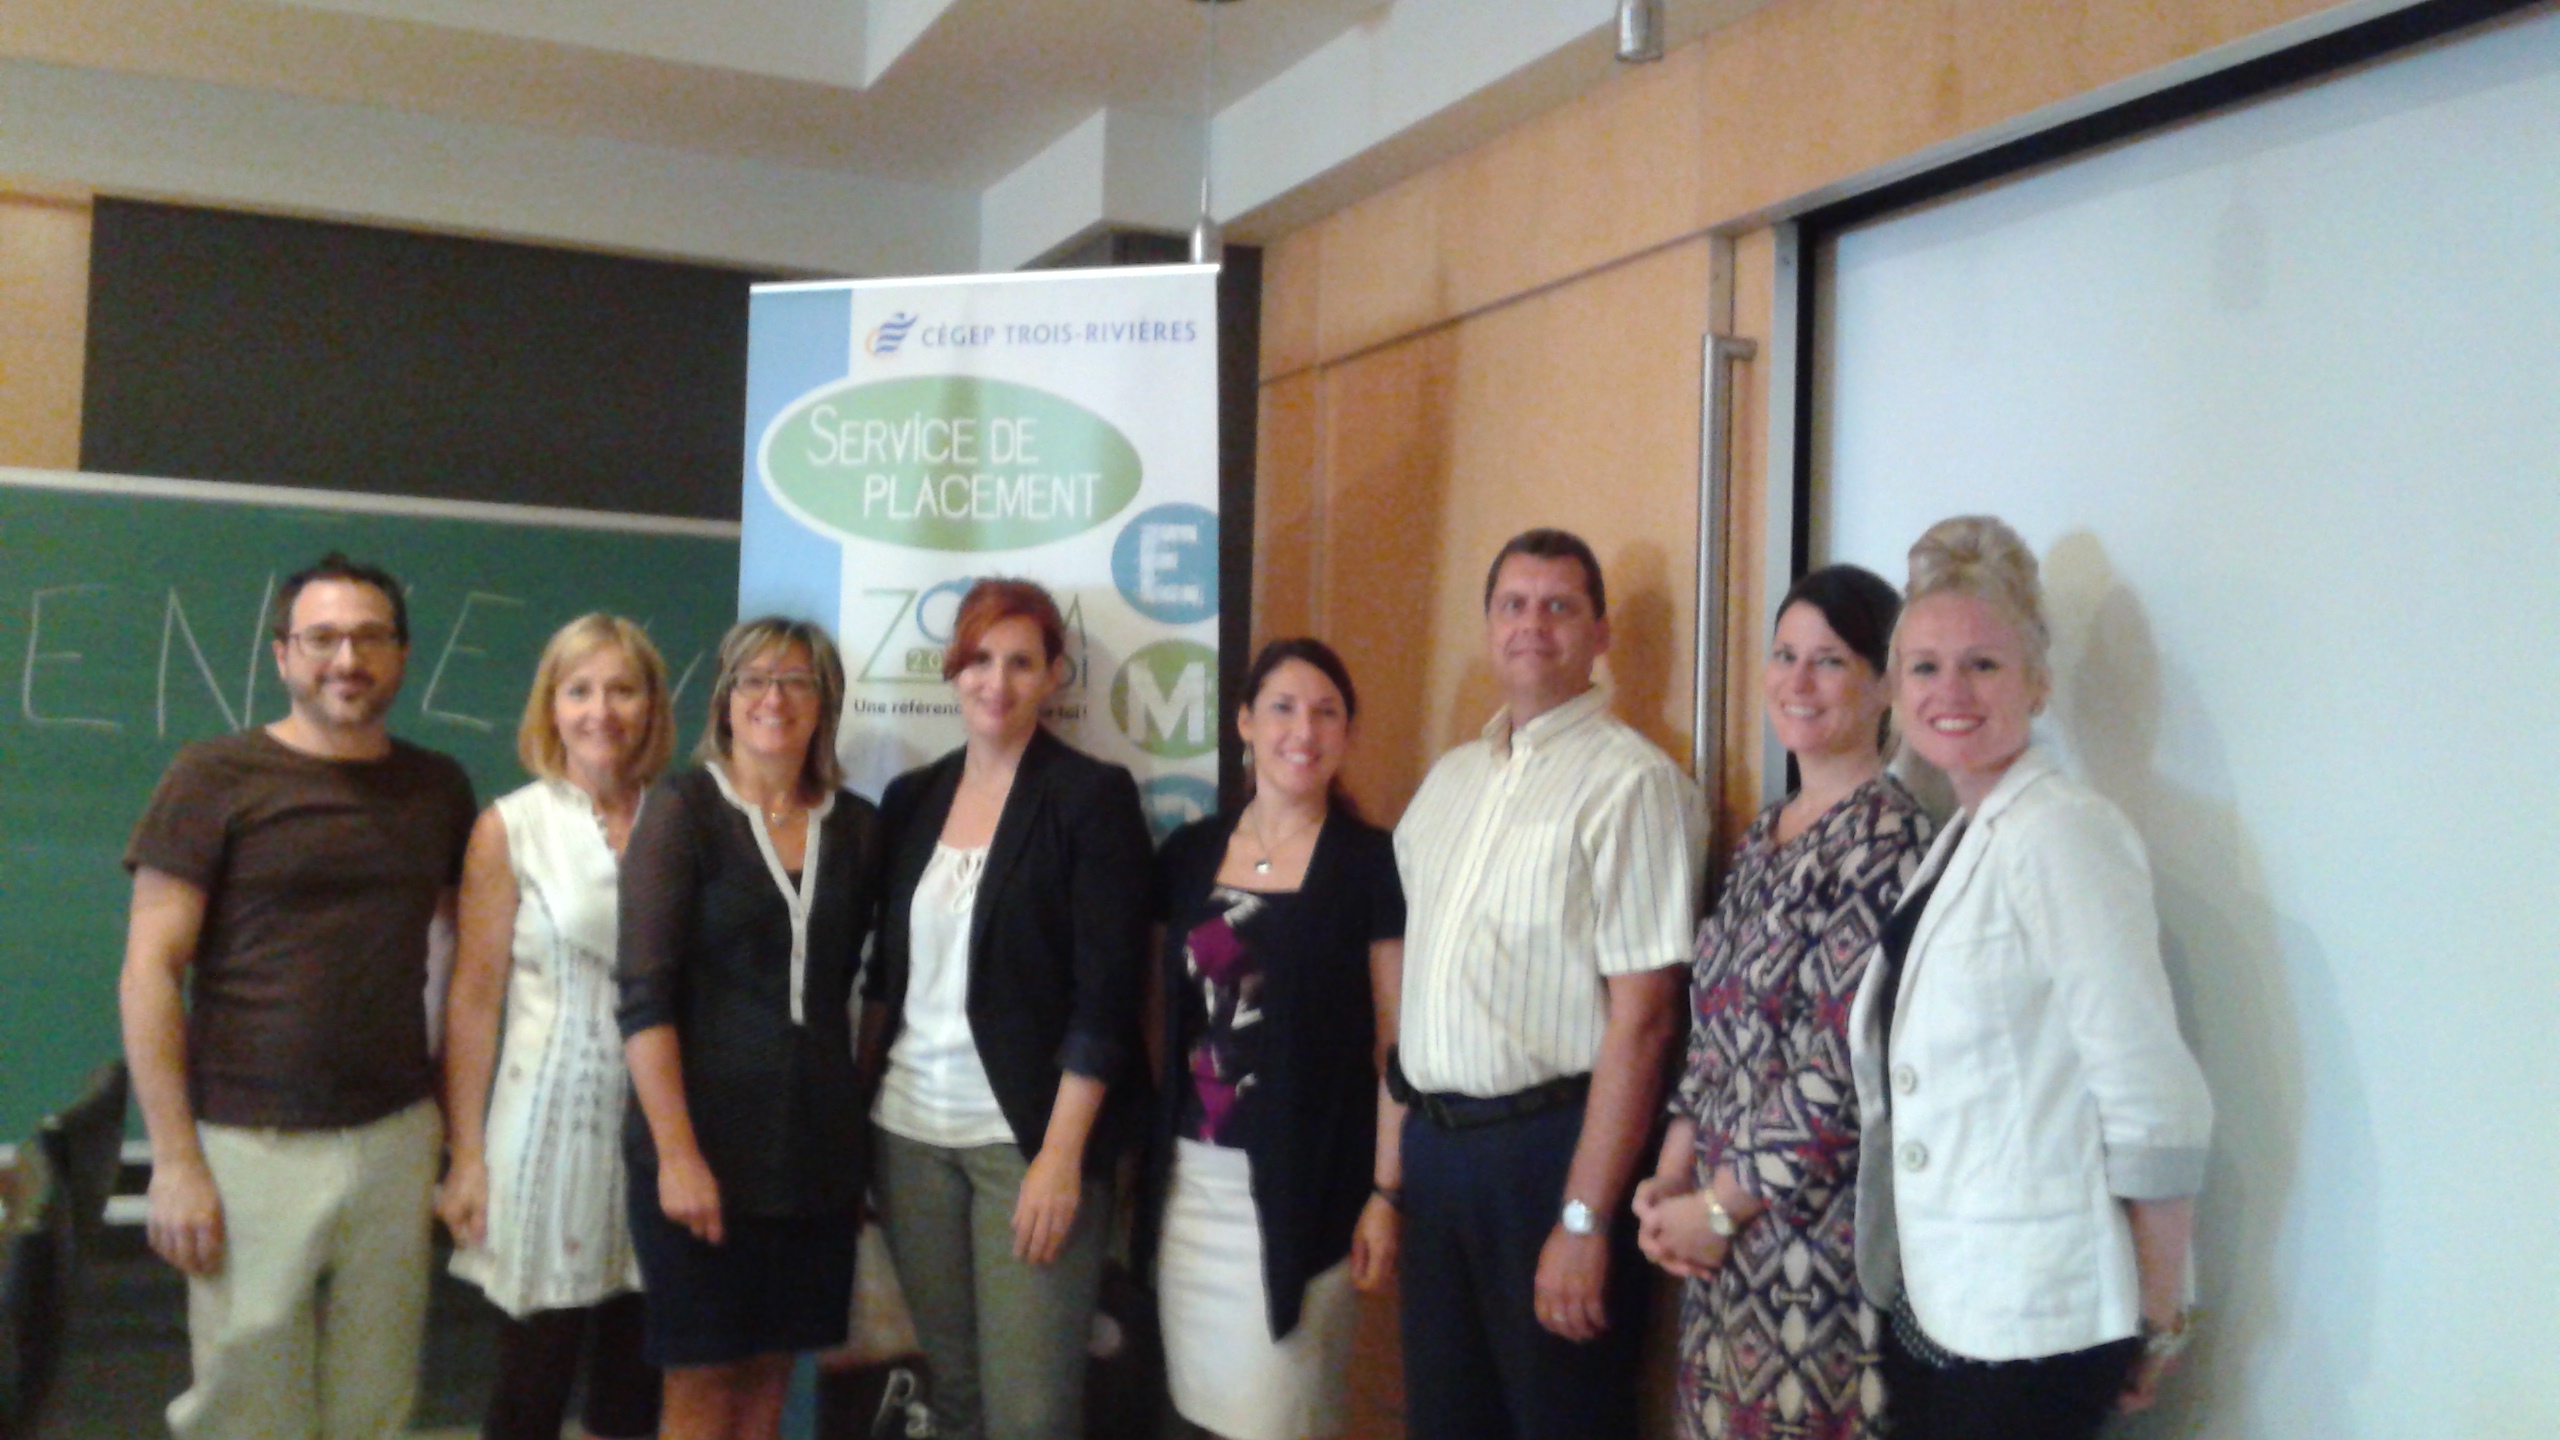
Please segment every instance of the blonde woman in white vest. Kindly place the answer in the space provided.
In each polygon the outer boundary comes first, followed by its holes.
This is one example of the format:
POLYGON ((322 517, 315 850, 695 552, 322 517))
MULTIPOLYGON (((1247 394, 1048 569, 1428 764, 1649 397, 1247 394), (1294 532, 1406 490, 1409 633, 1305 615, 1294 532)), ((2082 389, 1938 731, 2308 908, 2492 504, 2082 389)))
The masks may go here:
POLYGON ((670 761, 674 728, 665 664, 641 628, 619 617, 591 612, 560 629, 545 646, 518 733, 518 757, 535 779, 484 811, 471 836, 461 884, 456 968, 448 998, 444 1066, 452 1161, 436 1207, 455 1238, 454 1273, 478 1285, 507 1316, 499 1336, 499 1376, 483 1423, 486 1440, 557 1437, 582 1358, 588 1359, 584 1432, 601 1440, 652 1435, 659 1422, 660 1377, 641 1357, 643 1310, 625 1210, 620 1135, 627 1080, 614 1009, 619 857, 646 787, 670 761))
POLYGON ((2082 1440, 2116 1410, 2145 1407, 2188 1334, 2192 1198, 2202 1186, 2213 1109, 2201 1072, 2181 1036, 2160 956, 2150 873, 2141 839, 2115 805, 2069 777, 2029 734, 2052 686, 2037 561, 2013 530, 1994 518, 1962 517, 1937 524, 1911 550, 1909 584, 1893 647, 1898 727, 1921 757, 1945 772, 1959 804, 1886 926, 1849 1018, 1862 1128, 1856 1234, 1861 1284, 1888 1318, 1882 1365, 1895 1440, 2082 1440))

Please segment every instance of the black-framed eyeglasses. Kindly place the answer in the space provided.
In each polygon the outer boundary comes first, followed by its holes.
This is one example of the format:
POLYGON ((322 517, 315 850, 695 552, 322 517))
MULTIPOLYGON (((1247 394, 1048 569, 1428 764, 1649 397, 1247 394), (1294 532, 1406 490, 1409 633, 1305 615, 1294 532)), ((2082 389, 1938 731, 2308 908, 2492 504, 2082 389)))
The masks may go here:
POLYGON ((394 628, 387 625, 364 625, 349 629, 327 626, 314 626, 291 632, 289 638, 298 652, 311 660, 332 658, 342 646, 351 644, 360 657, 378 657, 398 648, 404 643, 394 628))

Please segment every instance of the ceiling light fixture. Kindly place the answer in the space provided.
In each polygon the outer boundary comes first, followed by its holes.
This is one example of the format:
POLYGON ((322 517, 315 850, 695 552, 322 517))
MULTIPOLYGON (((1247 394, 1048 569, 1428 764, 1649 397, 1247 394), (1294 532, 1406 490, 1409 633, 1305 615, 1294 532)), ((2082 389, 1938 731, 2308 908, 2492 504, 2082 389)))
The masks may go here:
POLYGON ((1215 263, 1221 259, 1223 244, 1222 230, 1213 215, 1211 182, 1216 108, 1216 15, 1220 6, 1236 0, 1194 0, 1204 9, 1203 90, 1201 138, 1202 162, 1199 210, 1189 237, 1189 259, 1194 263, 1215 263))
POLYGON ((1664 58, 1664 0, 1619 0, 1617 8, 1617 43, 1616 58, 1622 63, 1643 63, 1659 61, 1664 58))

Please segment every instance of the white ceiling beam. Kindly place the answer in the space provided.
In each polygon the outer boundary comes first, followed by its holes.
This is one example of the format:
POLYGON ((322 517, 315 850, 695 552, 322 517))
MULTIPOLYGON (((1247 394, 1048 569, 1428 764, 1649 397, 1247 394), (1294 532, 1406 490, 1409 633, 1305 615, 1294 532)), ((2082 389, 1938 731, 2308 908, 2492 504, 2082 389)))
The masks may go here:
POLYGON ((300 8, 511 37, 841 87, 861 88, 940 13, 949 0, 600 0, 274 0, 300 8), (912 27, 878 65, 867 65, 866 40, 877 38, 883 8, 901 16, 893 30, 912 27), (931 11, 917 20, 906 12, 931 11))
POLYGON ((1115 110, 1097 110, 1034 158, 985 190, 980 202, 978 269, 991 272, 1015 269, 1080 236, 1107 226, 1187 231, 1196 213, 1201 150, 1198 120, 1115 110))
MULTIPOLYGON (((1615 7, 1611 0, 1396 0, 1370 22, 1350 29, 1219 112, 1213 123, 1216 210, 1237 238, 1263 240, 1310 222, 1599 86, 1614 71, 1615 7)), ((1667 6, 1666 42, 1675 47, 1761 8, 1773 0, 1672 0, 1667 6)))
POLYGON ((877 82, 953 4, 956 0, 862 0, 864 16, 862 82, 866 87, 877 82))
POLYGON ((980 197, 977 270, 993 272, 1015 269, 1090 226, 1104 208, 1108 111, 1096 110, 1027 162, 986 189, 980 197))
MULTIPOLYGON (((1217 211, 1236 240, 1262 241, 1342 207, 1606 81, 1614 0, 1379 0, 1328 41, 1229 103, 1205 132, 1196 118, 1105 107, 1088 111, 996 183, 879 180, 844 168, 731 158, 647 131, 619 140, 546 127, 547 112, 463 120, 413 95, 371 103, 297 95, 247 80, 191 81, 145 64, 90 70, 0 59, 0 171, 122 194, 832 275, 1009 270, 1106 225, 1184 231, 1196 212, 1205 133, 1215 134, 1217 211)), ((591 0, 269 0, 290 9, 375 27, 365 44, 473 35, 534 54, 563 45, 698 65, 731 72, 676 94, 719 115, 720 84, 792 91, 786 76, 860 89, 947 24, 982 24, 986 0, 591 0)), ((1669 0, 1674 45, 1771 0, 1669 0)), ((76 51, 84 31, 65 20, 40 34, 76 51)))
POLYGON ((1613 7, 1604 0, 1397 0, 1369 24, 1350 29, 1222 111, 1213 122, 1217 209, 1232 216, 1259 208, 1577 41, 1590 40, 1611 22, 1613 7))
POLYGON ((1197 116, 1171 117, 1124 110, 1109 111, 1104 220, 1119 227, 1188 232, 1199 212, 1204 130, 1197 116))
POLYGON ((180 81, 0 59, 0 173, 74 183, 100 193, 398 226, 809 274, 856 276, 965 270, 977 259, 977 202, 973 194, 844 174, 180 81))

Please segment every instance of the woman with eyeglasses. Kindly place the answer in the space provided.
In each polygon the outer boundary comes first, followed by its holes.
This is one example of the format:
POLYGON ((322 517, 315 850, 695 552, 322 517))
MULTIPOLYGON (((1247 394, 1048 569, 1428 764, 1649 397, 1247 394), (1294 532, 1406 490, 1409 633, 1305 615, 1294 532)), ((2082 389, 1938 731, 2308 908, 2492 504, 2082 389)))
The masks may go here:
POLYGON ((850 999, 866 924, 878 833, 872 806, 843 789, 833 739, 845 683, 836 648, 816 624, 771 616, 739 623, 724 639, 698 764, 650 788, 624 855, 619 936, 620 1025, 636 1101, 625 1126, 632 1232, 647 1293, 646 1355, 666 1372, 661 1435, 668 1440, 768 1440, 777 1433, 792 1354, 841 1344, 847 1332, 863 1167, 861 1122, 851 1043, 850 999))
POLYGON ((1112 1166, 1138 1118, 1129 1104, 1147 920, 1151 847, 1135 784, 1127 770, 1083 755, 1042 728, 1041 710, 1067 675, 1065 622, 1049 593, 1028 581, 993 579, 975 583, 960 603, 942 669, 958 700, 966 744, 889 785, 881 804, 887 852, 878 945, 864 985, 863 1075, 877 1078, 875 1203, 932 1377, 931 1412, 943 1440, 1058 1440, 1083 1434, 1083 1377, 1112 1203, 1112 1166))
POLYGON ((451 1161, 436 1207, 455 1239, 453 1272, 479 1286, 505 1314, 498 1339, 499 1375, 483 1423, 483 1440, 557 1440, 583 1355, 587 1356, 583 1430, 599 1440, 649 1436, 657 1430, 661 1379, 641 1358, 642 1303, 627 1221, 619 1137, 627 1081, 614 1014, 618 868, 644 789, 670 761, 674 730, 665 664, 645 633, 629 620, 594 612, 565 625, 544 648, 518 733, 518 756, 536 779, 493 804, 475 826, 463 866, 455 969, 447 999, 443 1072, 451 1161))

